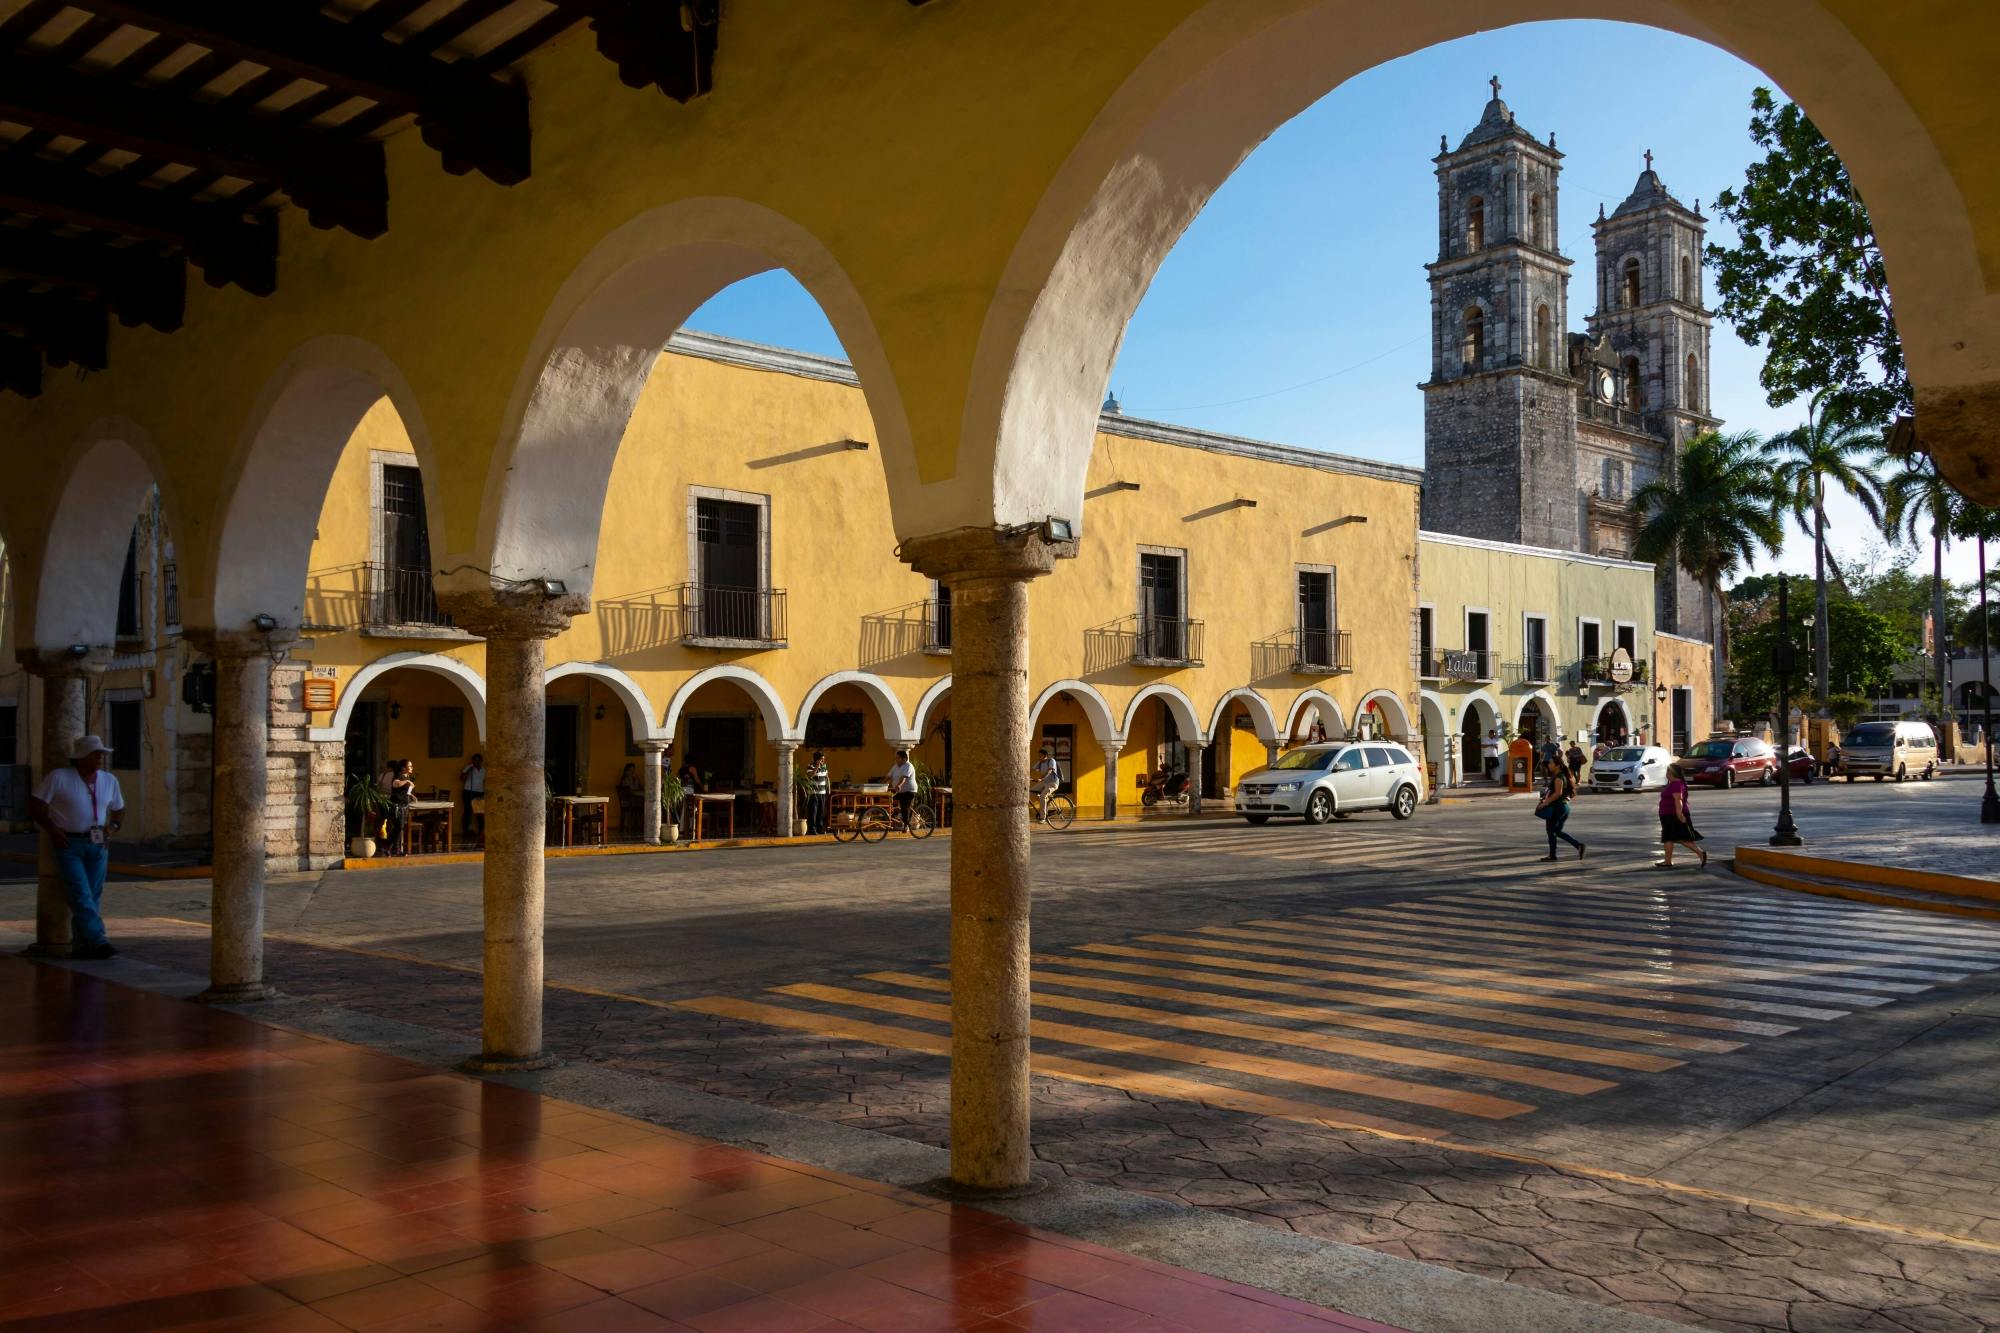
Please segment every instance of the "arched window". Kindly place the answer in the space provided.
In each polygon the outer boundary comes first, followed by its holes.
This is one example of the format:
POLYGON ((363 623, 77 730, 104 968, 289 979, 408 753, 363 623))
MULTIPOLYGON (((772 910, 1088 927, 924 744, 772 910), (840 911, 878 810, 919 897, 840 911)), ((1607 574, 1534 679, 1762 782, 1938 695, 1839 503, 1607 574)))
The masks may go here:
POLYGON ((1626 408, 1636 412, 1644 409, 1644 395, 1640 364, 1636 357, 1628 356, 1623 360, 1623 372, 1626 408))
POLYGON ((1483 249, 1485 235, 1483 198, 1474 196, 1468 203, 1467 224, 1467 251, 1477 251, 1483 249))
POLYGON ((1623 268, 1623 281, 1624 305, 1628 308, 1639 306, 1641 298, 1641 273, 1639 261, 1635 259, 1627 259, 1623 268))
POLYGON ((1537 306, 1534 328, 1534 362, 1540 369, 1554 370, 1552 349, 1551 330, 1552 321, 1549 308, 1545 303, 1537 306))
POLYGON ((1538 193, 1530 196, 1529 207, 1529 242, 1539 248, 1547 248, 1543 235, 1542 201, 1538 193))
POLYGON ((1484 346, 1483 313, 1476 305, 1464 311, 1463 322, 1464 330, 1461 345, 1462 360, 1464 369, 1470 371, 1478 369, 1483 362, 1484 346))
POLYGON ((1681 260, 1681 298, 1689 304, 1699 304, 1699 296, 1695 284, 1693 265, 1690 256, 1682 255, 1681 260))
POLYGON ((1686 359, 1684 388, 1685 398, 1685 406, 1691 410, 1699 411, 1702 407, 1700 392, 1700 374, 1696 354, 1690 353, 1686 359))

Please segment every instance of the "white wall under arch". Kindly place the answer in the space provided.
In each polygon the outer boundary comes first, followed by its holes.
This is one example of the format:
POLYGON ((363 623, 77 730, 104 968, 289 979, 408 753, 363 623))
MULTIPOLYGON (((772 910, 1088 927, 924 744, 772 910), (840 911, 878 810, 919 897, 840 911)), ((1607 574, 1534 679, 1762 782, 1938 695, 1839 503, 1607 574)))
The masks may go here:
POLYGON ((1033 700, 1028 714, 1031 728, 1036 723, 1047 704, 1061 693, 1067 692, 1073 696, 1090 721, 1095 738, 1102 744, 1122 743, 1126 732, 1117 727, 1111 706, 1095 688, 1081 681, 1071 679, 1054 682, 1047 687, 1033 700))
POLYGON ((882 678, 871 673, 854 670, 844 670, 824 676, 809 689, 798 711, 796 725, 796 734, 803 737, 814 704, 829 690, 843 684, 854 684, 867 694, 875 705, 885 733, 885 739, 892 747, 913 744, 922 739, 911 728, 893 691, 882 678))
POLYGON ((1531 707, 1536 708, 1548 724, 1551 735, 1562 736, 1565 732, 1559 704, 1552 694, 1545 689, 1540 689, 1520 699, 1509 720, 1509 724, 1519 731, 1518 722, 1525 710, 1531 707))
POLYGON ((1344 736, 1348 730, 1345 716, 1337 700, 1322 690, 1312 689, 1300 692, 1285 715, 1284 738, 1289 739, 1296 737, 1305 709, 1309 706, 1315 707, 1319 713, 1329 738, 1344 736))
POLYGON ((465 662, 440 654, 409 651, 390 654, 359 669, 343 688, 330 726, 311 728, 308 738, 315 742, 344 741, 351 716, 364 691, 376 678, 398 669, 419 670, 442 676, 456 683, 467 698, 477 734, 483 743, 485 736, 485 693, 483 677, 465 662))
POLYGON ((912 724, 912 734, 919 744, 928 733, 932 724, 934 712, 948 696, 952 682, 952 676, 946 675, 928 687, 920 698, 914 712, 912 724))
POLYGON ((635 741, 656 741, 670 738, 656 730, 652 704, 641 686, 623 671, 602 662, 569 661, 550 668, 545 672, 545 686, 576 675, 598 680, 608 685, 626 707, 635 741))
POLYGON ((1367 693, 1357 706, 1357 717, 1368 710, 1369 703, 1377 704, 1375 711, 1384 716, 1388 737, 1394 739, 1405 739, 1414 736, 1415 730, 1407 706, 1402 697, 1390 690, 1379 689, 1367 693))
POLYGON ((32 595, 32 618, 16 615, 16 633, 22 646, 56 651, 76 644, 107 648, 114 643, 122 572, 133 529, 156 483, 149 440, 136 424, 123 418, 102 418, 88 426, 60 458, 65 472, 53 511, 48 516, 38 562, 15 564, 16 578, 34 568, 37 576, 32 595))
POLYGON ((1212 714, 1208 733, 1211 738, 1219 734, 1224 725, 1225 714, 1233 702, 1243 701, 1255 723, 1255 733, 1259 740, 1269 743, 1279 740, 1277 719, 1269 702, 1254 689, 1243 687, 1225 693, 1218 701, 1212 714))
POLYGON ((688 700, 703 686, 718 682, 734 683, 746 693, 760 711, 767 741, 789 740, 796 743, 801 735, 789 729, 787 711, 778 692, 756 671, 733 664, 719 664, 700 671, 683 683, 670 700, 658 735, 670 741, 677 735, 679 718, 688 700))
POLYGON ((1202 730, 1198 715, 1191 700, 1179 687, 1163 681, 1156 681, 1145 686, 1136 693, 1128 705, 1123 721, 1122 734, 1129 735, 1139 709, 1147 700, 1158 697, 1164 700, 1174 716, 1181 733, 1181 742, 1205 745, 1209 742, 1209 735, 1202 730))

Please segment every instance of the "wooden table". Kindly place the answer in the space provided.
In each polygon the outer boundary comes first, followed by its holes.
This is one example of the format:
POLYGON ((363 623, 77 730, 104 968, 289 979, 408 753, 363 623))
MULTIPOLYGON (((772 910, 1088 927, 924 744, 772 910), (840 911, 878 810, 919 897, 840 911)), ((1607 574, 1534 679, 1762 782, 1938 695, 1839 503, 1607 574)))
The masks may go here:
POLYGON ((575 817, 579 807, 591 807, 598 825, 600 847, 607 844, 608 808, 610 798, 603 796, 586 796, 558 796, 553 799, 560 812, 561 845, 565 847, 573 846, 575 817))
POLYGON ((409 854, 411 841, 415 835, 420 851, 429 843, 429 836, 420 834, 420 827, 442 824, 439 851, 448 852, 452 850, 452 817, 455 803, 448 799, 411 801, 404 807, 405 817, 402 829, 402 853, 409 854))
POLYGON ((935 828, 950 828, 950 812, 953 790, 951 786, 934 784, 931 789, 931 804, 935 828))
POLYGON ((727 815, 727 835, 734 838, 734 819, 736 795, 732 793, 689 793, 687 799, 693 802, 694 819, 691 841, 701 841, 707 810, 710 805, 719 805, 727 815))

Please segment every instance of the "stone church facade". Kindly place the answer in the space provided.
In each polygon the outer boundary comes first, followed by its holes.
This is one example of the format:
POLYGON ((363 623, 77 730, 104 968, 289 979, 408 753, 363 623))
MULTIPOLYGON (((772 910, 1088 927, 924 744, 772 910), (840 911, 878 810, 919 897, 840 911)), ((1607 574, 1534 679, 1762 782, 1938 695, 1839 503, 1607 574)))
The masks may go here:
MULTIPOLYGON (((1670 475, 1684 442, 1720 422, 1710 413, 1708 368, 1712 318, 1701 297, 1704 216, 1672 196, 1652 169, 1651 154, 1629 197, 1593 223, 1596 250, 1595 305, 1582 333, 1569 332, 1568 297, 1573 261, 1558 250, 1560 152, 1522 127, 1499 96, 1498 79, 1480 120, 1454 150, 1443 140, 1435 160, 1439 203, 1438 259, 1427 267, 1432 294, 1433 364, 1425 393, 1425 530, 1623 559, 1631 558, 1639 521, 1631 496, 1648 483, 1670 475)), ((1700 586, 1665 564, 1657 580, 1656 622, 1662 631, 1714 641, 1714 611, 1700 586)))

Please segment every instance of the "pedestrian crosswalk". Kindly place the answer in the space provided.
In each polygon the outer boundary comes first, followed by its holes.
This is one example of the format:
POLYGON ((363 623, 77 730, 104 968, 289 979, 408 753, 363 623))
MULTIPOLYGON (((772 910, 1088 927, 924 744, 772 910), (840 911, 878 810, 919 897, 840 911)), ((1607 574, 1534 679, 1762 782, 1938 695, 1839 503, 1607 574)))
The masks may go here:
POLYGON ((1411 825, 1371 814, 1328 826, 1288 824, 1252 828, 1236 821, 1205 821, 1191 826, 1171 824, 1074 828, 1063 835, 1066 847, 1162 851, 1191 856, 1223 856, 1304 869, 1323 867, 1331 870, 1359 868, 1448 872, 1457 881, 1475 881, 1519 875, 1518 865, 1495 863, 1489 838, 1472 831, 1444 833, 1429 828, 1413 834, 1411 825))
MULTIPOLYGON (((1986 923, 1718 890, 1636 891, 1579 884, 1556 891, 1526 885, 1474 888, 1326 912, 1246 918, 1134 933, 1031 956, 1033 1067, 1042 1076, 1116 1089, 1137 1098, 1197 1102, 1249 1115, 1435 1141, 1654 1080, 1701 1077, 1701 1061, 1770 1043, 2000 967, 2000 931, 1986 923)), ((717 995, 673 1002, 676 1007, 726 1019, 934 1055, 949 1054, 951 980, 947 968, 906 965, 830 983, 785 983, 756 998, 717 995)))

